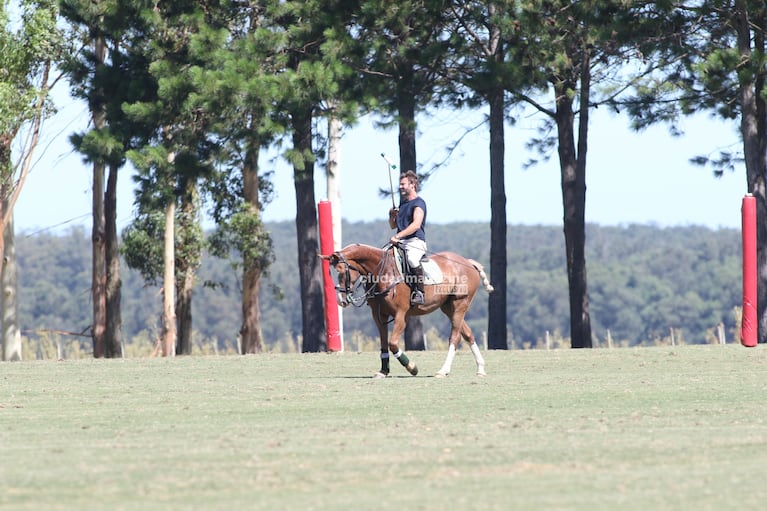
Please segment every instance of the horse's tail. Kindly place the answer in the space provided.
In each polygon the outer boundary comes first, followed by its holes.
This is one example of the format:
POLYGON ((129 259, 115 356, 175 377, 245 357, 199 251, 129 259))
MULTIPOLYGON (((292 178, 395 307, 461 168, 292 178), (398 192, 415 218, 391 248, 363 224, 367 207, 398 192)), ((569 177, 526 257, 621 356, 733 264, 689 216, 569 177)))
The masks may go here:
POLYGON ((469 259, 469 261, 475 268, 478 272, 482 281, 482 283, 487 292, 489 293, 494 291, 494 287, 491 284, 483 268, 483 265, 473 259, 469 259))

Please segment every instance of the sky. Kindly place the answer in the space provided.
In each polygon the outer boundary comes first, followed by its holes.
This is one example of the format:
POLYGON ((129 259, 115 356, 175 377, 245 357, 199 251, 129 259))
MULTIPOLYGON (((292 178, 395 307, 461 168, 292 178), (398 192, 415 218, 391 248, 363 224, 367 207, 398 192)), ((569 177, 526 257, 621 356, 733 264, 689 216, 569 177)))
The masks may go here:
MULTIPOLYGON (((740 228, 740 204, 746 189, 745 169, 741 164, 734 172, 715 179, 710 169, 689 164, 688 159, 700 154, 717 154, 721 148, 739 149, 736 123, 721 122, 702 115, 683 121, 684 136, 672 137, 662 125, 637 134, 629 129, 627 118, 610 114, 601 109, 591 115, 587 164, 586 222, 608 226, 653 225, 663 227, 700 225, 715 228, 740 228)), ((92 171, 70 147, 68 135, 87 128, 89 116, 85 105, 71 99, 60 89, 55 98, 60 111, 44 125, 44 136, 15 210, 16 232, 62 232, 79 225, 90 229, 92 171)), ((443 224, 458 221, 490 222, 489 138, 486 127, 481 127, 467 134, 448 162, 423 183, 420 193, 427 203, 427 222, 443 224)), ((350 222, 384 220, 392 200, 378 191, 389 188, 388 166, 380 154, 384 153, 398 163, 397 131, 376 129, 373 118, 365 117, 356 126, 345 129, 341 149, 341 217, 350 222)), ((528 118, 506 128, 505 180, 508 224, 562 226, 562 205, 559 168, 556 154, 547 162, 523 170, 522 163, 537 155, 525 149, 525 143, 535 135, 536 118, 528 118)), ((482 112, 466 113, 440 112, 429 118, 420 118, 416 152, 423 171, 445 158, 447 147, 480 121, 482 112)), ((295 201, 291 167, 264 157, 261 170, 274 169, 276 199, 264 208, 265 221, 293 220, 295 216, 295 201)), ((133 209, 133 183, 127 166, 118 178, 118 229, 129 224, 133 209)), ((316 200, 327 198, 324 167, 316 166, 316 200)), ((396 194, 397 176, 393 179, 396 194)))

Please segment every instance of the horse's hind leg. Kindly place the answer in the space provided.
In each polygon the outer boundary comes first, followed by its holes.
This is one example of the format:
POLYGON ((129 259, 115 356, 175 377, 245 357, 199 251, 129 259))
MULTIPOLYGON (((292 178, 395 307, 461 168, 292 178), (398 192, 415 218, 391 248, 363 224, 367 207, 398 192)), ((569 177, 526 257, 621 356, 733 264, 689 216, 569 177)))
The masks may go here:
POLYGON ((474 337, 468 325, 464 322, 461 329, 461 336, 470 344, 470 348, 474 356, 477 367, 477 376, 486 376, 485 366, 485 362, 474 337))
MULTIPOLYGON (((485 366, 485 362, 469 326, 463 320, 460 330, 460 336, 470 344, 470 348, 477 365, 477 370, 476 374, 479 376, 486 376, 485 366)), ((456 342, 453 342, 453 336, 451 336, 451 341, 448 350, 448 354, 442 367, 436 374, 437 377, 445 377, 450 373, 452 365, 456 352, 456 346, 460 339, 456 339, 456 342)))
POLYGON ((435 376, 439 378, 446 377, 450 373, 452 365, 456 352, 456 347, 454 343, 450 341, 446 358, 442 366, 435 376))
MULTIPOLYGON (((447 376, 451 370, 452 364, 456 354, 456 350, 461 338, 464 334, 465 321, 463 319, 463 315, 456 312, 454 303, 446 303, 442 308, 443 312, 451 318, 451 332, 449 340, 448 352, 445 360, 442 366, 435 376, 439 378, 447 376)), ((472 331, 468 330, 470 336, 472 331)))

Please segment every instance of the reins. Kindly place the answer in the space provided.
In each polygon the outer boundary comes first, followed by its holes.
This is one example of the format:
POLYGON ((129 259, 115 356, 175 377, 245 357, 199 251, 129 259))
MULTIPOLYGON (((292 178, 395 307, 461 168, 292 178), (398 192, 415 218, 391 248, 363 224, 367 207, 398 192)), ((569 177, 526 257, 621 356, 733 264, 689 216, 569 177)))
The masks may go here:
POLYGON ((361 307, 367 300, 388 294, 395 286, 404 280, 401 277, 396 275, 396 269, 389 285, 384 289, 379 291, 377 288, 377 282, 381 280, 380 278, 384 273, 390 257, 387 246, 382 249, 383 255, 375 270, 368 273, 353 265, 346 260, 342 253, 339 253, 339 262, 343 263, 345 267, 345 287, 342 289, 340 285, 335 286, 337 291, 342 291, 346 296, 347 302, 357 307, 361 307), (367 286, 363 280, 364 292, 362 296, 356 297, 351 285, 351 270, 356 271, 360 276, 353 287, 356 288, 360 279, 364 279, 375 274, 375 278, 370 278, 367 286))

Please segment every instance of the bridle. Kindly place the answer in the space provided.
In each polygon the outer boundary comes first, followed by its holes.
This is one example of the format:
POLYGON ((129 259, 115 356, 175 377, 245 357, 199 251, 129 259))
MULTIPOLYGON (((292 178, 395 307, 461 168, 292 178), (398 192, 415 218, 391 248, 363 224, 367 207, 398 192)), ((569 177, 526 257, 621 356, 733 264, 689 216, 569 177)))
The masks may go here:
POLYGON ((390 256, 386 246, 383 250, 383 256, 375 271, 377 273, 374 278, 370 278, 374 272, 367 273, 351 263, 347 261, 342 253, 338 251, 339 264, 344 264, 344 286, 336 285, 335 287, 339 304, 346 305, 351 304, 356 307, 360 307, 366 303, 370 299, 385 295, 399 283, 403 281, 400 275, 391 279, 391 283, 386 288, 379 290, 376 284, 383 281, 382 277, 386 268, 387 263, 390 256), (359 276, 352 286, 351 281, 351 270, 358 272, 359 276), (340 296, 343 292, 344 297, 340 296))
POLYGON ((346 305, 352 304, 357 307, 362 306, 366 301, 370 292, 370 288, 365 288, 365 274, 358 268, 347 261, 342 253, 338 251, 339 263, 344 265, 344 288, 337 284, 335 287, 339 304, 346 305), (356 271, 360 276, 354 283, 352 288, 351 281, 351 270, 356 271), (363 290, 362 295, 358 294, 361 288, 363 290))

